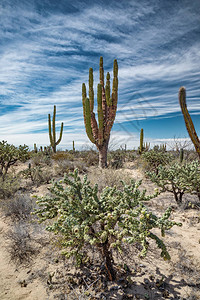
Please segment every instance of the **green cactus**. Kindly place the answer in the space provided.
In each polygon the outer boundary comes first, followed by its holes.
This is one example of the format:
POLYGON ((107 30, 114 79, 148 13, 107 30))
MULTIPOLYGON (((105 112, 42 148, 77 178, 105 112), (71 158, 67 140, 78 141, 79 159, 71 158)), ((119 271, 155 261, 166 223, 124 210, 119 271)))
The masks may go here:
POLYGON ((56 112, 56 105, 54 105, 54 109, 52 123, 52 129, 51 126, 51 118, 50 114, 48 114, 48 118, 49 132, 50 143, 54 153, 56 153, 56 147, 60 142, 62 138, 63 128, 63 122, 61 123, 60 136, 58 140, 57 141, 56 143, 56 128, 55 124, 56 112))
POLYGON ((143 128, 141 128, 140 135, 140 144, 139 153, 141 154, 143 152, 144 148, 144 141, 143 143, 144 139, 144 135, 143 128))
POLYGON ((34 152, 37 153, 38 151, 36 144, 35 142, 34 144, 34 152))
POLYGON ((85 82, 82 86, 82 97, 83 109, 84 121, 87 135, 91 142, 95 144, 99 152, 99 167, 103 168, 107 167, 107 157, 108 145, 110 137, 110 133, 115 119, 117 107, 118 97, 118 68, 117 59, 114 60, 113 69, 113 82, 112 95, 110 89, 110 75, 108 71, 106 78, 106 85, 104 85, 104 76, 103 61, 103 57, 100 57, 99 78, 100 82, 97 88, 97 99, 98 125, 95 117, 95 113, 93 112, 94 106, 94 100, 93 77, 93 70, 91 67, 89 70, 89 98, 87 98, 85 82))
POLYGON ((73 140, 73 154, 75 151, 75 144, 73 140))
POLYGON ((186 89, 183 87, 182 86, 179 90, 179 102, 182 112, 185 122, 186 127, 190 137, 195 147, 197 153, 200 159, 200 141, 197 135, 196 131, 194 127, 194 125, 187 108, 186 101, 186 89))
POLYGON ((184 151, 182 147, 180 150, 180 163, 184 162, 183 161, 184 155, 184 151))

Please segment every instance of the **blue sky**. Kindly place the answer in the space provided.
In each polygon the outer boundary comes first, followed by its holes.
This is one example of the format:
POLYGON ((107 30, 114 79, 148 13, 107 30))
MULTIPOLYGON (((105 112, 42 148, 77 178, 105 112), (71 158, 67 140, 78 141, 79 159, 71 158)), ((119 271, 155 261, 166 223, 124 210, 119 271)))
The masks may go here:
POLYGON ((188 136, 178 102, 178 91, 180 86, 185 86, 187 91, 187 104, 199 135, 200 132, 200 0, 194 0, 140 0, 113 1, 97 0, 74 1, 64 0, 57 1, 51 0, 0 0, 0 9, 0 138, 16 145, 25 143, 32 147, 34 142, 40 145, 49 145, 47 115, 53 112, 53 105, 57 105, 57 136, 62 120, 64 124, 64 133, 60 148, 72 149, 72 139, 78 149, 90 144, 85 132, 82 109, 81 88, 83 82, 88 83, 88 71, 91 66, 94 70, 94 80, 95 94, 98 80, 99 57, 104 56, 104 70, 112 73, 113 60, 117 58, 119 67, 119 94, 118 109, 115 124, 112 130, 110 145, 117 146, 126 143, 129 149, 138 146, 140 128, 144 128, 145 141, 153 143, 170 142, 174 137, 186 139, 188 136))

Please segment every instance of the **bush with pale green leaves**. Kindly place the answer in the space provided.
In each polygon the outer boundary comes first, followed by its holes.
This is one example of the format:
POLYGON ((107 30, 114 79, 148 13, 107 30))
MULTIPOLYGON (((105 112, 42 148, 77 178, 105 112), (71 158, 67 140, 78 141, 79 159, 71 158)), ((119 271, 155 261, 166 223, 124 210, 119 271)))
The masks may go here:
POLYGON ((167 191, 173 193, 176 201, 179 205, 183 203, 183 195, 186 193, 197 194, 200 200, 200 166, 199 161, 196 161, 181 163, 176 162, 176 163, 170 165, 162 166, 162 165, 158 167, 158 173, 152 172, 146 172, 151 181, 157 184, 161 188, 161 192, 167 191))
POLYGON ((151 229, 158 228, 161 230, 161 235, 164 236, 164 232, 175 225, 182 225, 179 223, 169 220, 171 209, 167 209, 163 216, 159 217, 148 211, 143 203, 157 196, 157 192, 150 196, 146 196, 146 190, 141 191, 138 189, 141 183, 131 181, 130 185, 123 184, 123 189, 119 190, 115 187, 105 187, 98 197, 98 185, 91 186, 86 175, 81 182, 77 168, 73 173, 64 176, 63 180, 57 182, 53 182, 49 189, 51 193, 41 197, 36 196, 39 208, 33 213, 38 215, 40 222, 48 221, 49 225, 46 228, 47 230, 63 236, 62 246, 64 254, 68 257, 75 257, 78 264, 82 263, 84 249, 87 245, 91 245, 97 249, 101 254, 110 280, 115 279, 115 273, 113 265, 112 248, 122 252, 122 245, 125 243, 133 244, 138 242, 142 247, 141 256, 145 256, 147 253, 149 241, 153 239, 161 250, 161 255, 165 260, 171 258, 162 239, 153 233, 151 229))

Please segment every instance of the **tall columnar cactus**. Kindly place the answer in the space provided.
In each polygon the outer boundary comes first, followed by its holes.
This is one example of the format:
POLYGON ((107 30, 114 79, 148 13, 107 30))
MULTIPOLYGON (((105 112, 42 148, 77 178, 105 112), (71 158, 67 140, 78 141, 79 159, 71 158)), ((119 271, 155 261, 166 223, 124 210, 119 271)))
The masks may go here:
POLYGON ((186 89, 183 87, 182 86, 179 90, 179 101, 180 105, 184 118, 187 130, 192 141, 195 147, 196 151, 200 159, 200 141, 197 135, 196 131, 194 127, 194 125, 187 108, 186 101, 186 89))
POLYGON ((180 163, 184 162, 183 161, 184 155, 184 149, 182 147, 180 150, 180 157, 179 155, 180 163))
POLYGON ((94 106, 94 100, 93 77, 93 70, 91 67, 89 70, 89 98, 87 98, 85 82, 82 86, 82 97, 83 109, 84 121, 87 135, 91 142, 95 144, 99 152, 99 167, 103 168, 107 167, 107 157, 108 145, 110 137, 110 133, 115 119, 117 107, 118 97, 118 68, 117 59, 114 60, 113 69, 113 83, 112 92, 111 94, 110 81, 110 75, 108 71, 106 78, 106 84, 104 84, 104 76, 103 61, 103 57, 100 57, 100 61, 99 76, 100 82, 97 88, 97 99, 98 125, 95 117, 95 113, 93 112, 94 106))
POLYGON ((75 151, 75 143, 73 139, 73 154, 75 151))
POLYGON ((55 124, 56 112, 56 105, 54 105, 54 109, 52 121, 52 129, 51 126, 51 118, 50 114, 48 114, 48 118, 49 132, 50 143, 54 153, 56 153, 56 147, 60 142, 62 138, 63 128, 63 122, 61 123, 60 136, 58 140, 57 141, 56 143, 56 128, 55 124))
POLYGON ((143 142, 144 140, 144 135, 143 128, 141 128, 140 135, 140 146, 139 153, 141 154, 143 152, 144 146, 143 142))

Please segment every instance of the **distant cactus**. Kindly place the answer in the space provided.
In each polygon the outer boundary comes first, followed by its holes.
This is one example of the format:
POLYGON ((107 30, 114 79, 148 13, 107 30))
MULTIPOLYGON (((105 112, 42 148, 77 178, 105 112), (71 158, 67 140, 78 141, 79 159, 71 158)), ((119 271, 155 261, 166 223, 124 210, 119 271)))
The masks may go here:
POLYGON ((144 139, 144 135, 143 128, 141 128, 140 135, 140 147, 139 152, 141 155, 144 149, 144 141, 143 143, 144 139))
POLYGON ((56 109, 56 105, 54 105, 54 109, 52 121, 52 129, 51 126, 51 118, 50 114, 48 114, 48 118, 49 132, 50 143, 54 153, 56 153, 56 147, 60 142, 62 138, 63 128, 63 122, 61 123, 60 136, 58 140, 57 141, 56 143, 56 130, 55 125, 56 109))
POLYGON ((106 78, 106 85, 104 85, 104 76, 103 61, 103 57, 100 57, 100 65, 99 72, 100 82, 97 88, 97 99, 98 109, 97 107, 98 115, 98 125, 95 117, 95 113, 93 112, 94 106, 94 101, 93 78, 93 70, 91 67, 89 70, 89 98, 87 98, 85 82, 82 86, 82 97, 84 120, 87 135, 91 142, 95 144, 99 152, 99 167, 103 168, 107 167, 107 157, 108 145, 110 137, 110 133, 115 119, 117 107, 118 97, 118 68, 117 59, 114 60, 113 69, 113 83, 112 94, 110 87, 110 75, 108 71, 106 78))
POLYGON ((184 155, 184 151, 182 147, 180 150, 180 163, 184 162, 183 161, 184 155))
POLYGON ((38 151, 36 144, 35 142, 34 144, 34 152, 37 153, 38 151))
POLYGON ((197 153, 200 159, 200 141, 197 135, 196 131, 194 127, 194 125, 187 108, 186 101, 186 89, 183 87, 182 86, 179 90, 179 102, 182 112, 185 122, 187 130, 192 141, 195 147, 197 153))
POLYGON ((75 144, 73 140, 73 154, 75 151, 75 144))

